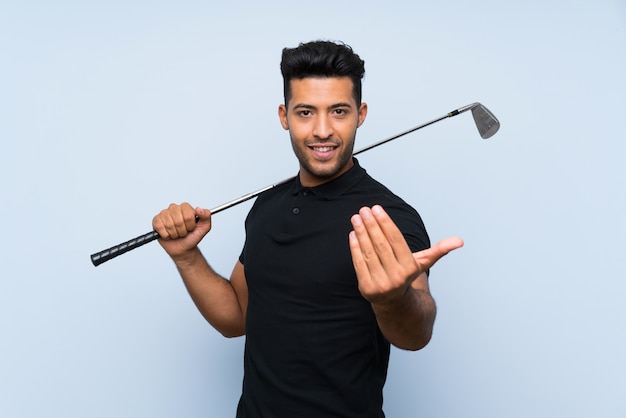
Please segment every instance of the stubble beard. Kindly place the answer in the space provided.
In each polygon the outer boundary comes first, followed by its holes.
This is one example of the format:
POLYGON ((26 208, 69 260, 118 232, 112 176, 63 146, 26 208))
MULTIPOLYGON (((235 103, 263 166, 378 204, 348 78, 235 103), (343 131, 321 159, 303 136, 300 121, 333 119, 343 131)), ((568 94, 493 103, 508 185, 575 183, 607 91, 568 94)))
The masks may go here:
POLYGON ((319 163, 310 160, 313 160, 307 153, 307 146, 298 142, 290 135, 293 150, 299 162, 301 169, 308 173, 311 176, 323 181, 328 181, 335 178, 344 168, 349 163, 352 158, 355 140, 355 136, 352 137, 349 145, 342 149, 335 159, 331 162, 323 163, 323 167, 319 167, 319 163))

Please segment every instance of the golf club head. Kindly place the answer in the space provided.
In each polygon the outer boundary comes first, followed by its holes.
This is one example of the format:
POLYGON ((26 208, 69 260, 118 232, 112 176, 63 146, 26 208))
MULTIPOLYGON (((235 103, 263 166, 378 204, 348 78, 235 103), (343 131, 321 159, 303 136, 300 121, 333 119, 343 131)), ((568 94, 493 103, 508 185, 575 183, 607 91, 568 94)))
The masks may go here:
POLYGON ((500 128, 500 124, 496 117, 484 106, 480 103, 476 103, 471 109, 474 120, 478 130, 480 134, 483 139, 487 139, 494 135, 500 128))

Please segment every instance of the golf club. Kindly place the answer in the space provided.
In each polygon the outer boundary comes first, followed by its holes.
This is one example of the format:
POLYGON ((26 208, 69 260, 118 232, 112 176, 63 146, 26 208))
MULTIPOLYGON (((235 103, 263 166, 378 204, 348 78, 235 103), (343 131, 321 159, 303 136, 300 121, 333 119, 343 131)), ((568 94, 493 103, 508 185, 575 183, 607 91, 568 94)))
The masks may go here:
MULTIPOLYGON (((368 146, 353 153, 355 156, 359 154, 440 121, 444 119, 449 118, 470 110, 472 111, 473 118, 480 135, 484 139, 488 139, 498 131, 500 124, 496 117, 484 106, 481 103, 475 102, 452 111, 440 117, 368 146)), ((160 237, 155 230, 135 238, 91 255, 91 260, 95 267, 109 260, 157 239, 160 237)), ((266 191, 278 186, 294 180, 294 176, 273 184, 211 209, 211 214, 213 215, 234 206, 256 197, 266 191)))

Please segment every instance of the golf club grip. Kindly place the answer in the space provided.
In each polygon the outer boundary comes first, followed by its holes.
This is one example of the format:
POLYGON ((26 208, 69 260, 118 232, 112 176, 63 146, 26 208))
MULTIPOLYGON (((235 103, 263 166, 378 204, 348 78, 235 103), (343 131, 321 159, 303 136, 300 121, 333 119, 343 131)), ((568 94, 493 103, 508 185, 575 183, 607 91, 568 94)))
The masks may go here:
POLYGON ((91 260, 95 267, 109 260, 127 252, 157 239, 161 236, 155 231, 150 232, 142 235, 130 240, 91 255, 91 260))

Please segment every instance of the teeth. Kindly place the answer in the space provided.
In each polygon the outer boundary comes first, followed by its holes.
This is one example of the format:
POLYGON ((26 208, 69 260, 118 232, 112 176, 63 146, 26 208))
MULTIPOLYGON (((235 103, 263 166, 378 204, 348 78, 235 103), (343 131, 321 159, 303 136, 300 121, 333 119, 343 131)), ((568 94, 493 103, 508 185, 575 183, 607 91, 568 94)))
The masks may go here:
POLYGON ((333 148, 334 147, 330 147, 326 146, 328 147, 313 147, 314 149, 315 150, 319 152, 327 152, 332 150, 333 148))

